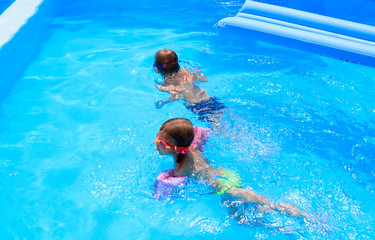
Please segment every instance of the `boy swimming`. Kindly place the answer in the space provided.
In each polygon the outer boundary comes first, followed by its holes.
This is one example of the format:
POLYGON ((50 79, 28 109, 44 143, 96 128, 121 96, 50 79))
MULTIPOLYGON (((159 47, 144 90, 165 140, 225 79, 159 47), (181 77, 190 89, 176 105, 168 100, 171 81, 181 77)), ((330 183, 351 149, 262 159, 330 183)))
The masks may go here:
POLYGON ((216 98, 210 97, 205 89, 200 88, 197 84, 200 81, 204 82, 208 79, 198 70, 195 72, 189 71, 184 67, 180 67, 177 54, 173 50, 167 49, 162 49, 156 53, 154 64, 156 71, 162 75, 164 82, 160 85, 155 85, 159 90, 170 93, 171 97, 166 100, 161 100, 155 103, 157 108, 161 108, 164 104, 180 99, 184 100, 187 108, 197 115, 199 120, 210 122, 211 124, 216 125, 222 115, 222 110, 226 108, 222 103, 218 102, 216 98))

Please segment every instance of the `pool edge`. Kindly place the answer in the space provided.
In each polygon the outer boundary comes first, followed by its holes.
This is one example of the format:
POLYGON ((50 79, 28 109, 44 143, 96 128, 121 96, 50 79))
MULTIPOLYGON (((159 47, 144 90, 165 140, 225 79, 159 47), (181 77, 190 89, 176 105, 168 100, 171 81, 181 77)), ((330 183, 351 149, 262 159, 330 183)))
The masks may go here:
POLYGON ((2 33, 0 36, 0 51, 3 46, 11 40, 27 22, 32 16, 34 16, 43 0, 36 0, 32 1, 22 0, 17 0, 11 4, 0 16, 0 32, 2 33))

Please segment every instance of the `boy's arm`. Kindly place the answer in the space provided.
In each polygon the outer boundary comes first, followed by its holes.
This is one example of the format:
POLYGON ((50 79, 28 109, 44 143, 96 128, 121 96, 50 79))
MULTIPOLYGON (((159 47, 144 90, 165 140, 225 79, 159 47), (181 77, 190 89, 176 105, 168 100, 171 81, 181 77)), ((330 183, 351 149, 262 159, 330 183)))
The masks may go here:
POLYGON ((202 81, 203 82, 207 82, 208 80, 206 76, 202 74, 204 73, 201 73, 201 70, 197 70, 198 75, 198 79, 202 81))
POLYGON ((207 77, 203 75, 204 74, 200 72, 202 71, 197 69, 194 71, 197 71, 193 73, 193 81, 199 81, 199 80, 203 82, 207 82, 207 77))
POLYGON ((181 73, 187 74, 188 78, 189 76, 189 81, 193 82, 195 81, 199 81, 199 80, 203 82, 207 82, 207 77, 203 75, 202 71, 196 68, 194 71, 189 71, 185 69, 187 68, 182 67, 180 70, 181 73))
POLYGON ((162 91, 166 92, 170 92, 170 87, 160 85, 156 85, 157 88, 162 91))
POLYGON ((156 108, 160 108, 165 104, 173 101, 177 99, 178 99, 177 95, 172 95, 169 99, 165 100, 160 100, 156 102, 155 103, 156 108))
POLYGON ((207 82, 208 81, 207 77, 202 74, 199 74, 198 78, 197 79, 203 82, 207 82))
POLYGON ((162 91, 168 92, 172 95, 169 99, 165 100, 161 100, 156 102, 155 104, 156 108, 160 108, 165 104, 173 101, 179 98, 178 92, 171 89, 171 87, 168 87, 160 85, 156 85, 157 88, 162 91))
POLYGON ((208 80, 206 76, 201 73, 202 71, 198 69, 196 69, 196 73, 194 73, 198 76, 195 77, 196 81, 199 80, 203 82, 207 82, 208 80))

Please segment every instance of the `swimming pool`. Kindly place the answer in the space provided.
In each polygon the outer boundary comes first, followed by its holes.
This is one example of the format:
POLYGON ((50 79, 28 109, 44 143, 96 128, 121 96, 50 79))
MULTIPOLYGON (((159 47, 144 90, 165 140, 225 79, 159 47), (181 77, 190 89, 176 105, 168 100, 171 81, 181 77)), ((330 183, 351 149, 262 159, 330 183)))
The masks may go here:
MULTIPOLYGON (((243 40, 242 36, 212 28, 218 20, 236 13, 243 1, 201 1, 189 0, 177 5, 174 1, 154 2, 113 1, 104 3, 96 1, 68 1, 63 6, 55 7, 58 3, 46 0, 43 4, 54 9, 54 15, 42 35, 43 40, 33 42, 30 55, 15 78, 12 88, 2 100, 0 110, 0 171, 2 182, 0 189, 0 234, 3 239, 169 239, 177 237, 188 239, 300 239, 372 239, 375 234, 374 190, 375 100, 374 87, 375 69, 253 40, 243 40), (248 211, 247 217, 255 223, 251 226, 240 225, 228 216, 226 207, 205 189, 192 183, 179 197, 165 201, 155 201, 152 197, 152 187, 157 174, 172 167, 172 160, 161 156, 155 151, 153 141, 161 124, 171 117, 187 117, 197 126, 208 126, 183 106, 183 102, 174 102, 156 110, 154 102, 169 97, 154 87, 156 75, 151 68, 155 51, 166 47, 174 49, 182 59, 199 63, 209 81, 200 85, 208 90, 208 94, 219 98, 228 108, 221 128, 207 143, 204 154, 214 166, 227 168, 238 172, 245 183, 259 193, 281 202, 293 203, 320 219, 315 222, 284 217, 279 215, 261 216, 248 211)), ((5 71, 12 64, 2 61, 1 70, 5 71)), ((37 23, 48 17, 35 15, 37 23)), ((19 38, 18 47, 25 41, 19 38)), ((29 25, 29 31, 38 30, 29 25)))

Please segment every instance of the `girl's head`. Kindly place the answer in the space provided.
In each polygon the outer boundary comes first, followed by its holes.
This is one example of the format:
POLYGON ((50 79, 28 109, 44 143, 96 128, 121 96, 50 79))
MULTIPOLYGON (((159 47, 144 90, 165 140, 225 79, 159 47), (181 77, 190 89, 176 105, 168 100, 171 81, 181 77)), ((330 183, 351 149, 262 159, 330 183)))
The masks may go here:
POLYGON ((180 67, 179 63, 178 62, 178 57, 176 53, 172 50, 168 49, 162 49, 156 53, 154 62, 154 66, 157 70, 158 72, 164 76, 168 74, 174 73, 179 71, 180 67))
POLYGON ((194 131, 192 123, 188 119, 180 118, 175 118, 167 121, 161 126, 156 143, 157 148, 161 154, 184 154, 190 150, 186 149, 190 146, 194 138, 194 131), (176 147, 176 149, 173 148, 176 147))

